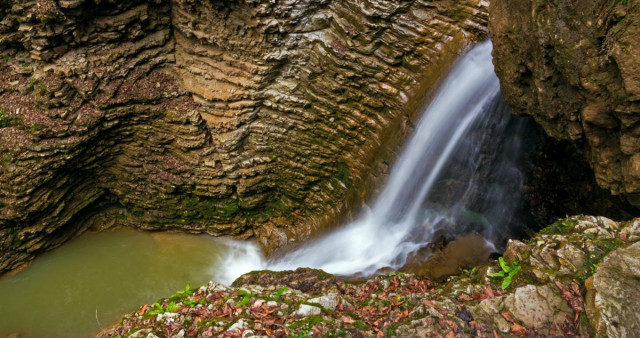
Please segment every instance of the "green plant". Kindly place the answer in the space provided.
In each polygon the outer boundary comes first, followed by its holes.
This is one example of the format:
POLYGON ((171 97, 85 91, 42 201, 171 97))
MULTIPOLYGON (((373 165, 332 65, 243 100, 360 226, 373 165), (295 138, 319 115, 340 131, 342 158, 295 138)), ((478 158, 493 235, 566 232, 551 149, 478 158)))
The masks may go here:
POLYGON ((293 338, 305 338, 311 336, 311 332, 309 330, 305 330, 291 335, 290 337, 293 338))
POLYGON ((8 127, 10 123, 11 119, 5 114, 3 110, 0 109, 0 128, 8 127))
POLYGON ((36 132, 41 130, 45 128, 46 127, 42 124, 36 122, 30 126, 30 130, 33 132, 36 132))
POLYGON ((551 225, 541 230, 538 234, 549 235, 567 235, 573 233, 575 227, 578 223, 578 220, 564 219, 559 219, 551 225))
POLYGON ((179 291, 177 292, 172 296, 169 298, 182 298, 190 296, 195 292, 189 288, 191 287, 187 284, 184 290, 183 291, 179 291))
POLYGON ((501 289, 507 289, 510 285, 514 276, 520 271, 521 267, 519 261, 515 261, 508 265, 501 256, 499 258, 499 263, 502 270, 498 272, 494 273, 488 273, 489 276, 498 278, 502 278, 501 289))
POLYGON ((247 291, 242 289, 241 288, 238 292, 239 296, 243 296, 242 300, 238 303, 237 304, 238 307, 241 307, 249 303, 253 295, 247 291))
POLYGON ((462 274, 466 275, 466 276, 470 277, 476 273, 478 269, 478 267, 474 267, 471 269, 464 269, 462 270, 462 274))
POLYGON ((276 300, 280 300, 281 296, 287 291, 290 290, 286 287, 281 287, 283 288, 278 289, 276 293, 271 297, 276 300))
POLYGON ((160 303, 156 302, 157 303, 152 304, 150 308, 151 308, 146 314, 150 316, 151 316, 163 313, 165 312, 162 305, 160 303))

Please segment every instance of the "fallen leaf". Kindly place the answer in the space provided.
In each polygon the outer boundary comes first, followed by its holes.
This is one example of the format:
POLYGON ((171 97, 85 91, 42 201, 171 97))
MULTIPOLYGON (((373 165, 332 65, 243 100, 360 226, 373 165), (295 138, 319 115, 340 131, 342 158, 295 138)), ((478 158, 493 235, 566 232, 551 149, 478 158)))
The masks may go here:
POLYGON ((465 294, 460 294, 458 297, 459 300, 467 301, 471 301, 474 299, 465 294))
POLYGON ((484 294, 486 295, 487 299, 491 299, 496 297, 494 292, 490 285, 487 285, 485 289, 485 293, 484 294))
POLYGON ((510 333, 512 333, 518 336, 523 336, 526 334, 527 330, 526 328, 516 323, 514 323, 510 329, 510 333))
POLYGON ((138 313, 139 315, 143 315, 147 310, 148 308, 148 304, 143 305, 139 310, 138 313))
POLYGON ((350 324, 354 323, 354 320, 350 317, 346 316, 342 316, 340 319, 341 321, 345 323, 350 324))
POLYGON ((626 232, 622 232, 624 233, 620 233, 619 236, 620 240, 624 241, 625 242, 629 241, 628 240, 628 238, 626 232))
POLYGON ((501 314, 503 318, 512 324, 516 323, 515 322, 515 320, 514 320, 509 312, 504 312, 501 314))

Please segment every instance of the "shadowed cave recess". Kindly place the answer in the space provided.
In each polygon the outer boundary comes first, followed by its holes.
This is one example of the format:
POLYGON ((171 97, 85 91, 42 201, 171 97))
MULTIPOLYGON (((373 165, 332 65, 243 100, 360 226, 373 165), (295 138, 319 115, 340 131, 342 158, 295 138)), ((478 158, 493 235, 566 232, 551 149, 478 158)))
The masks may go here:
MULTIPOLYGON (((475 42, 487 39, 488 1, 320 1, 304 0, 170 1, 0 0, 0 109, 3 113, 0 137, 0 273, 16 268, 88 229, 128 226, 148 230, 174 230, 257 239, 268 252, 352 216, 374 193, 376 184, 384 179, 402 138, 413 127, 414 116, 425 96, 462 52, 475 42)), ((549 138, 531 121, 527 121, 520 162, 524 179, 517 226, 503 237, 527 235, 528 229, 565 215, 586 212, 622 219, 630 217, 628 204, 597 187, 581 152, 570 145, 549 138)), ((454 177, 442 177, 436 185, 443 206, 452 200, 454 177)))

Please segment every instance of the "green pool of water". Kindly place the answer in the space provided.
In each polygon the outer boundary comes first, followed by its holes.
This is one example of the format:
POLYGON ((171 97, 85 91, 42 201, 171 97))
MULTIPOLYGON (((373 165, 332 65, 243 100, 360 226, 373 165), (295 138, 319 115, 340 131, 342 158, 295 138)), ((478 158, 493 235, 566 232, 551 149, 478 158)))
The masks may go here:
POLYGON ((225 256, 231 248, 224 241, 206 236, 166 233, 152 233, 129 230, 118 230, 98 233, 88 233, 51 252, 44 254, 25 270, 12 276, 6 276, 0 279, 0 336, 17 333, 22 337, 82 337, 89 336, 118 320, 123 314, 135 310, 143 304, 150 303, 184 289, 186 284, 197 287, 217 278, 225 256))

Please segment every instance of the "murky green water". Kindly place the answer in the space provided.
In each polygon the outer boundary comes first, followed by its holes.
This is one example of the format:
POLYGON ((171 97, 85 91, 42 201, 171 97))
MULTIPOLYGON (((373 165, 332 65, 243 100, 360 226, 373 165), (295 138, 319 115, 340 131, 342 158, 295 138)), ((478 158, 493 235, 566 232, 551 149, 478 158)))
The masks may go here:
POLYGON ((186 282, 195 287, 216 279, 225 256, 231 248, 223 241, 209 237, 168 233, 148 233, 131 230, 119 230, 83 235, 60 248, 41 256, 30 266, 18 274, 0 279, 0 337, 19 332, 20 337, 82 337, 89 336, 116 321, 125 313, 136 309, 143 304, 150 303, 184 289, 186 282))

